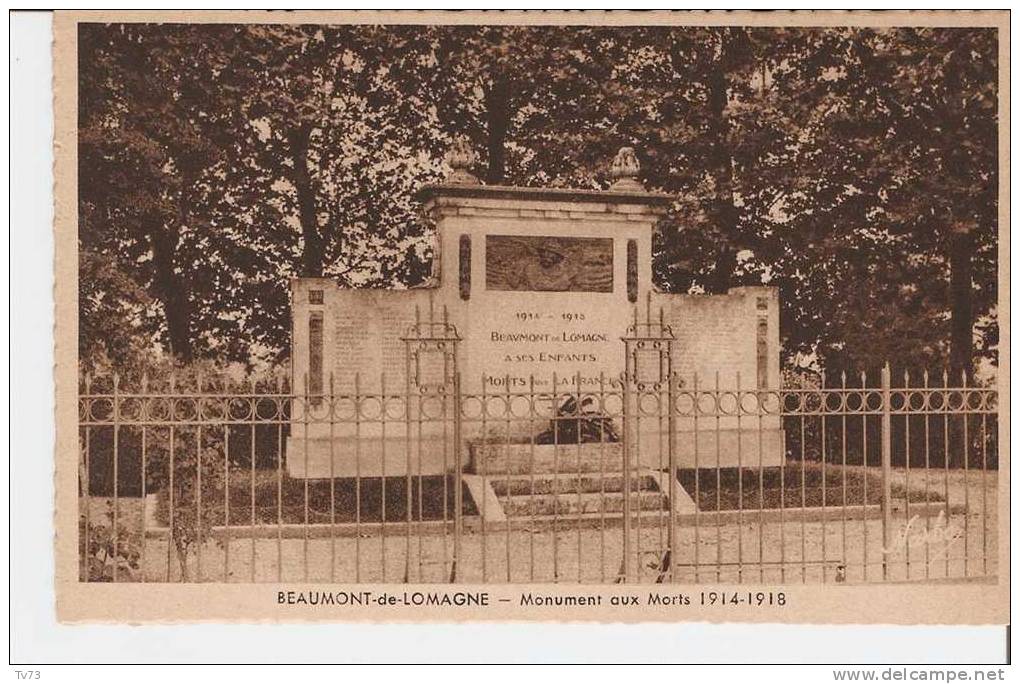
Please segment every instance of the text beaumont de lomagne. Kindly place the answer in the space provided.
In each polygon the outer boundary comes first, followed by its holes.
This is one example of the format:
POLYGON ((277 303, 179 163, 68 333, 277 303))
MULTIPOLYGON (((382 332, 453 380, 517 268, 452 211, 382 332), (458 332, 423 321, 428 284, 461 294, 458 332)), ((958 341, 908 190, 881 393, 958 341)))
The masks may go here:
POLYGON ((604 333, 592 333, 562 332, 557 334, 547 333, 507 333, 491 331, 491 342, 564 342, 585 343, 608 342, 608 336, 604 333))
POLYGON ((469 606, 488 606, 490 602, 489 594, 485 592, 387 592, 378 593, 367 591, 348 592, 344 591, 278 591, 277 603, 283 605, 336 606, 448 606, 452 607, 469 606))

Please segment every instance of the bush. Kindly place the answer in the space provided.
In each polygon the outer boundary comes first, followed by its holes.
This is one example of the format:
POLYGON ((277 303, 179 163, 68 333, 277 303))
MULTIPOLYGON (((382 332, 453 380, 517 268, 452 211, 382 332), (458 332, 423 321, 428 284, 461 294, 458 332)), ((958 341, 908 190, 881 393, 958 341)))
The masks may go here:
MULTIPOLYGON (((223 491, 227 466, 250 466, 253 450, 257 460, 280 459, 278 441, 286 438, 287 404, 275 422, 255 426, 251 423, 231 422, 231 404, 240 402, 215 399, 216 395, 233 394, 277 393, 286 388, 277 377, 254 378, 236 367, 221 367, 208 361, 182 365, 158 358, 145 364, 133 364, 115 374, 107 372, 83 379, 82 389, 91 395, 119 393, 123 398, 117 406, 125 423, 114 428, 112 410, 100 416, 91 416, 112 424, 82 427, 83 493, 90 496, 138 496, 144 493, 161 492, 174 502, 170 529, 183 580, 188 581, 188 558, 192 550, 208 541, 215 516, 200 514, 200 507, 223 491), (181 406, 197 411, 199 404, 190 396, 208 397, 201 406, 217 411, 212 419, 205 415, 201 425, 197 415, 171 415, 181 406), (166 417, 166 423, 143 426, 126 414, 132 411, 157 412, 166 417)), ((86 533, 96 540, 93 545, 102 550, 106 544, 101 529, 86 533)), ((120 534, 109 531, 113 557, 118 555, 120 534)), ((159 417, 147 417, 159 423, 159 417)))
MULTIPOLYGON (((113 502, 107 502, 108 512, 104 519, 89 520, 82 510, 79 517, 79 545, 80 577, 82 581, 92 582, 135 581, 140 580, 141 570, 141 538, 139 533, 130 529, 125 524, 118 524, 115 534, 112 523, 113 515, 113 502)), ((88 505, 87 501, 80 504, 80 510, 88 505)))

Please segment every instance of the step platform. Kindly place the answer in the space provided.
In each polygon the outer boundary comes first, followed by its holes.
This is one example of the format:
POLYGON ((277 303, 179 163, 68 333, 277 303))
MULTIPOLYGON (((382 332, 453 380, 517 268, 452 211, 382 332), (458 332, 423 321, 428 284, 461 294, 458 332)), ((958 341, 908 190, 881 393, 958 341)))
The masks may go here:
POLYGON ((560 518, 564 520, 589 518, 593 516, 622 517, 627 501, 632 514, 673 510, 674 514, 695 512, 695 502, 677 481, 673 489, 674 501, 669 500, 669 472, 637 466, 624 473, 624 454, 622 444, 605 442, 576 444, 474 444, 470 448, 469 474, 464 477, 484 517, 491 520, 560 518))

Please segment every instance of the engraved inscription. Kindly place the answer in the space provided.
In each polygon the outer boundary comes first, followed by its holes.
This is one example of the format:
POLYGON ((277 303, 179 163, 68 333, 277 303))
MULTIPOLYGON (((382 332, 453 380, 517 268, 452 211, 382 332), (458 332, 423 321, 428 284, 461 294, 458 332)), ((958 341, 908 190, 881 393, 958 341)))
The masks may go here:
POLYGON ((363 386, 380 386, 384 372, 387 387, 391 389, 401 387, 405 382, 407 359, 404 340, 415 321, 414 311, 406 304, 373 299, 362 303, 348 302, 344 316, 338 316, 335 338, 334 369, 337 387, 346 390, 352 386, 355 373, 360 373, 363 386))

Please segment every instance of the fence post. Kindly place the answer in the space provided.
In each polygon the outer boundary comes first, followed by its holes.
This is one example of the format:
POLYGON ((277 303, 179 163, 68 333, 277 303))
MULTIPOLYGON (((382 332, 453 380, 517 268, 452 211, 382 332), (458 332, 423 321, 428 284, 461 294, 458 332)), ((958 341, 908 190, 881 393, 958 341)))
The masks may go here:
POLYGON ((630 579, 631 563, 630 559, 631 525, 631 452, 633 436, 632 432, 630 404, 633 390, 631 375, 632 369, 629 348, 626 355, 625 369, 623 377, 622 427, 623 437, 623 503, 622 538, 623 554, 620 575, 616 582, 626 582, 630 579))
POLYGON ((676 385, 679 381, 674 372, 672 361, 672 350, 671 345, 667 345, 667 408, 668 412, 667 423, 667 432, 668 466, 669 470, 668 487, 669 522, 668 535, 668 560, 663 570, 669 573, 669 583, 677 583, 675 569, 677 562, 678 547, 677 538, 677 508, 676 504, 677 490, 677 465, 676 456, 675 427, 676 385))
POLYGON ((883 579, 888 579, 888 564, 891 545, 892 523, 891 496, 891 373, 890 366, 887 361, 881 372, 882 404, 881 433, 881 462, 882 496, 881 500, 882 520, 883 558, 882 565, 883 579))
POLYGON ((451 568, 450 583, 458 582, 458 566, 461 560, 461 555, 463 527, 463 489, 462 437, 461 413, 462 409, 461 382, 460 371, 455 367, 453 376, 454 414, 453 435, 455 467, 454 508, 454 538, 453 561, 451 568))

